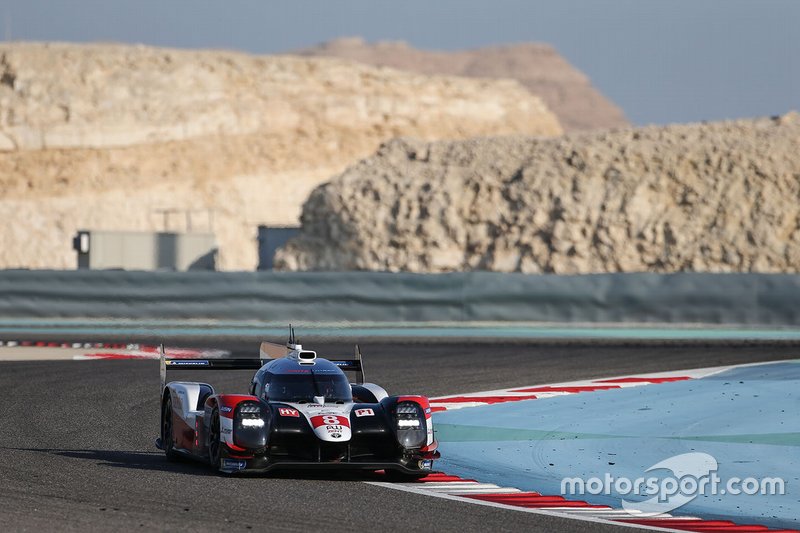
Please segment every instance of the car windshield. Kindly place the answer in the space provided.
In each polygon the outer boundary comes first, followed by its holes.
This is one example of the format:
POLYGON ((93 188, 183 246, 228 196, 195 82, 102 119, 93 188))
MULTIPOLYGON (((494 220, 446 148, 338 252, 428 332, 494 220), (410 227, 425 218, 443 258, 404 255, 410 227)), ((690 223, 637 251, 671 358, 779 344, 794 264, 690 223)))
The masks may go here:
POLYGON ((340 373, 318 372, 310 371, 306 373, 290 374, 274 374, 269 382, 268 396, 271 401, 302 402, 313 402, 315 396, 324 396, 326 402, 347 402, 352 401, 352 394, 350 385, 346 377, 340 373))

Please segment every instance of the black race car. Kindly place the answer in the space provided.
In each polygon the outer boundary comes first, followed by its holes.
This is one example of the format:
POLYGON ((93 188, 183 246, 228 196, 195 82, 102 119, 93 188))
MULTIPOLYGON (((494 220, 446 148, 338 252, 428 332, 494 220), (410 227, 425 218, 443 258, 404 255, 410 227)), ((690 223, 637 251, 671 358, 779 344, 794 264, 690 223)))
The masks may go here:
POLYGON ((315 352, 302 349, 290 328, 290 338, 286 346, 262 342, 259 359, 167 359, 161 347, 161 435, 156 442, 170 460, 185 456, 209 462, 212 467, 224 473, 265 472, 279 468, 318 468, 384 470, 398 477, 421 477, 429 473, 438 454, 428 399, 422 396, 389 396, 381 386, 365 382, 360 352, 357 346, 354 358, 329 360, 318 357, 315 352), (218 394, 207 383, 166 381, 167 370, 221 370, 226 369, 256 369, 248 394, 218 394), (356 373, 355 384, 348 381, 345 371, 356 373))

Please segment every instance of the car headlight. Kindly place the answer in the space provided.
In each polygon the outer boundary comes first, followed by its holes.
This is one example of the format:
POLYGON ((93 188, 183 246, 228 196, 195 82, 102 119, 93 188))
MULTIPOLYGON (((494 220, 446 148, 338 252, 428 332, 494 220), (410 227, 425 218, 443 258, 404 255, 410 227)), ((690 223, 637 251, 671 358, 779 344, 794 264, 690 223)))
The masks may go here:
POLYGON ((233 439, 235 444, 243 448, 254 449, 260 448, 266 445, 267 438, 263 413, 262 406, 258 403, 250 401, 239 404, 236 409, 233 433, 233 439))
POLYGON ((422 407, 418 403, 405 401, 398 403, 395 411, 395 415, 398 441, 404 448, 417 448, 421 446, 426 442, 427 436, 424 423, 425 417, 422 407))
POLYGON ((242 415, 250 415, 254 414, 260 417, 261 415, 261 408, 259 404, 253 403, 242 403, 238 408, 238 412, 242 415))

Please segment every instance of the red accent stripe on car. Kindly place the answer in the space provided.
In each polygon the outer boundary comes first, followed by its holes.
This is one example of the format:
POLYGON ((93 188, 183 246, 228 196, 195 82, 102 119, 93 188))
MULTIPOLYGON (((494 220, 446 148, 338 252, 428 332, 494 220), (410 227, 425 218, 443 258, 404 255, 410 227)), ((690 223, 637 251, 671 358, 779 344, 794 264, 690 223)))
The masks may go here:
POLYGON ((246 401, 253 401, 258 403, 260 401, 257 397, 249 395, 243 395, 223 394, 216 397, 220 407, 219 412, 219 416, 233 419, 236 406, 241 402, 246 401), (231 408, 228 410, 223 410, 222 407, 226 407, 231 408))
POLYGON ((430 407, 430 402, 428 398, 424 396, 414 395, 406 395, 404 396, 398 396, 397 403, 403 402, 407 401, 417 403, 423 410, 426 419, 430 418, 432 411, 430 407))
MULTIPOLYGON (((245 452, 248 450, 245 448, 243 448, 231 443, 225 443, 225 446, 230 450, 232 450, 238 452, 245 452)), ((252 458, 252 456, 249 456, 241 457, 237 455, 231 454, 231 457, 238 458, 252 458)))

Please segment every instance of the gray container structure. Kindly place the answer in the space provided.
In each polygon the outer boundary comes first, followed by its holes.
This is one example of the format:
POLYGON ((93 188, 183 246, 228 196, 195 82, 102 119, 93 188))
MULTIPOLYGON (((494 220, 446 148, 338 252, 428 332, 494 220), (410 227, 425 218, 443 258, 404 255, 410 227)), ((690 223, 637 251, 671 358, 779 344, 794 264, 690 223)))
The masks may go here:
POLYGON ((188 271, 193 270, 215 270, 217 248, 214 235, 209 233, 139 232, 127 231, 79 231, 72 244, 77 254, 77 269, 102 270, 110 269, 143 271, 160 270, 188 271))
POLYGON ((272 270, 274 265, 274 259, 277 249, 284 245, 287 241, 297 235, 300 230, 300 226, 258 226, 258 245, 259 259, 258 270, 272 270))

